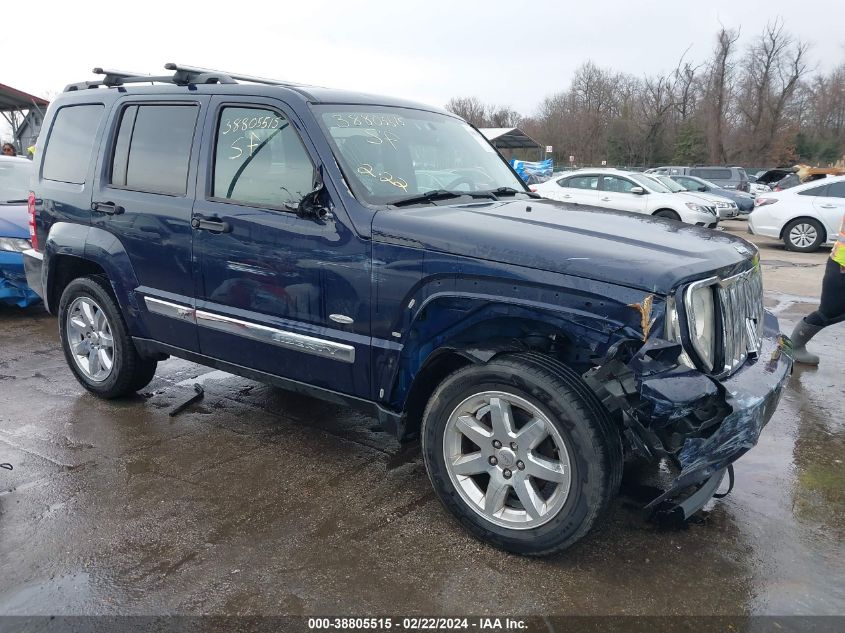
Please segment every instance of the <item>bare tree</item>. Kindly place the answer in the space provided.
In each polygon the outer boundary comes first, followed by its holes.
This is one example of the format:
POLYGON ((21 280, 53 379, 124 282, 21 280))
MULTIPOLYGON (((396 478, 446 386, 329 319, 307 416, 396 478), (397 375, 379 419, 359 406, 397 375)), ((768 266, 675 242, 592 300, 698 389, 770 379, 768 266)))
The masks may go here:
POLYGON ((486 107, 477 97, 454 97, 446 104, 445 109, 461 117, 471 124, 477 127, 485 127, 485 121, 486 107))
POLYGON ((739 108, 740 118, 740 127, 738 139, 741 143, 735 153, 742 158, 761 157, 768 161, 782 162, 789 158, 783 154, 784 143, 782 138, 778 138, 779 132, 789 123, 784 120, 785 111, 794 97, 800 81, 807 71, 806 57, 808 46, 800 41, 796 41, 785 30, 781 18, 768 24, 761 35, 749 46, 741 68, 739 108), (780 151, 772 152, 777 139, 780 151))
POLYGON ((739 37, 739 31, 722 27, 717 36, 717 43, 713 57, 708 68, 707 93, 708 113, 707 117, 708 125, 708 140, 710 160, 715 163, 727 161, 724 142, 725 121, 731 94, 729 87, 733 72, 733 64, 732 59, 735 45, 739 37))

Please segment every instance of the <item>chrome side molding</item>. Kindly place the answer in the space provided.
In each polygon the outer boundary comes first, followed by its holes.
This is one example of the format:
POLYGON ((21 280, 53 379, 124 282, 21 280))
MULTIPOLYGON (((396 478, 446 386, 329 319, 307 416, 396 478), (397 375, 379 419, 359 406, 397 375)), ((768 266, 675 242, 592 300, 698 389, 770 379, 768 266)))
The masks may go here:
MULTIPOLYGON (((353 346, 332 341, 286 331, 201 310, 152 297, 144 296, 144 301, 148 310, 152 313, 173 318, 208 328, 302 352, 347 363, 354 363, 356 350, 353 346)), ((352 319, 343 315, 331 315, 332 320, 342 323, 353 323, 352 319), (333 318, 342 317, 348 321, 333 318)))
POLYGON ((200 310, 196 310, 196 323, 201 326, 290 349, 307 353, 348 363, 354 363, 356 349, 352 346, 314 337, 294 333, 229 317, 200 310))
POLYGON ((151 297, 145 295, 144 301, 148 310, 152 313, 174 318, 184 321, 196 323, 195 316, 195 311, 192 307, 174 303, 151 297))

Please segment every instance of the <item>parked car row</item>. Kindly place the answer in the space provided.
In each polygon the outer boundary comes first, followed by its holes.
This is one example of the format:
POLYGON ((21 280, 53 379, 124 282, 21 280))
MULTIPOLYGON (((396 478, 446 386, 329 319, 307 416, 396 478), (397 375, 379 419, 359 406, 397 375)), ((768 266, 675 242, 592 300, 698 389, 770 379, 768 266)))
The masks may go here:
POLYGON ((646 173, 671 176, 691 176, 709 181, 719 187, 740 191, 749 192, 749 179, 743 167, 729 166, 662 166, 646 170, 646 173))
POLYGON ((563 177, 550 180, 535 187, 536 192, 550 199, 602 208, 616 209, 682 221, 691 224, 708 228, 716 228, 720 219, 734 218, 740 213, 736 202, 725 197, 702 191, 692 191, 669 177, 614 169, 584 169, 568 173, 563 177))

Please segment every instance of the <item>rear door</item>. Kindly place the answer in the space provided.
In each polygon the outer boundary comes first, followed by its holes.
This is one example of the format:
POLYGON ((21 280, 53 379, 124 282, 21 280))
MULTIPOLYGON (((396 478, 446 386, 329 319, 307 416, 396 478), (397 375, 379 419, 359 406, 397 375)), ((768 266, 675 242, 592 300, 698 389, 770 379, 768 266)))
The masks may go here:
POLYGON ((828 241, 834 241, 839 231, 845 216, 845 181, 841 181, 829 184, 821 194, 813 198, 813 205, 816 212, 823 222, 827 230, 828 241))
POLYGON ((596 205, 597 201, 597 190, 598 176, 586 174, 584 175, 571 176, 559 179, 556 183, 553 193, 554 199, 579 204, 596 205))
POLYGON ((612 175, 602 175, 599 179, 598 206, 611 209, 642 213, 646 211, 646 195, 632 193, 633 188, 642 186, 624 177, 612 175))
POLYGON ((206 95, 173 99, 150 96, 126 98, 113 109, 105 153, 102 157, 92 203, 92 224, 112 233, 122 245, 140 285, 136 290, 137 302, 150 336, 155 340, 192 351, 199 350, 193 314, 194 300, 191 217, 195 189, 200 113, 210 100, 206 95))

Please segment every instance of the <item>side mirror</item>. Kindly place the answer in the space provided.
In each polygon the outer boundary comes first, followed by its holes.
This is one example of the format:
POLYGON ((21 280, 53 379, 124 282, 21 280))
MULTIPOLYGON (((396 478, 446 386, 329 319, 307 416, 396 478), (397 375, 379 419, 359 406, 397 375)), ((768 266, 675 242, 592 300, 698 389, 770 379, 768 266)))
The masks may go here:
MULTIPOLYGON (((314 186, 312 190, 303 196, 299 203, 295 206, 295 210, 298 216, 304 218, 309 218, 317 220, 324 220, 329 216, 330 212, 329 208, 321 201, 321 194, 325 191, 325 186, 322 176, 322 167, 320 167, 315 177, 314 186)), ((288 205, 290 208, 294 205, 288 205)))
POLYGON ((707 191, 707 187, 705 185, 701 185, 696 189, 700 192, 705 192, 707 191))
POLYGON ((629 190, 630 193, 638 195, 644 195, 646 192, 644 188, 639 186, 635 186, 629 190))

